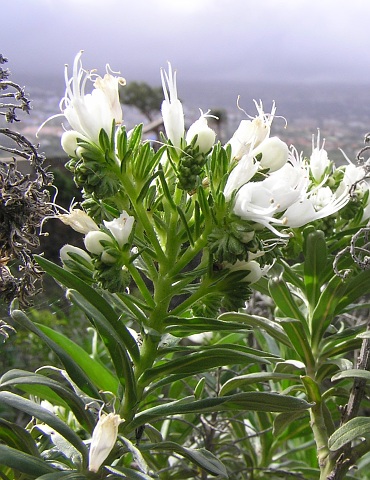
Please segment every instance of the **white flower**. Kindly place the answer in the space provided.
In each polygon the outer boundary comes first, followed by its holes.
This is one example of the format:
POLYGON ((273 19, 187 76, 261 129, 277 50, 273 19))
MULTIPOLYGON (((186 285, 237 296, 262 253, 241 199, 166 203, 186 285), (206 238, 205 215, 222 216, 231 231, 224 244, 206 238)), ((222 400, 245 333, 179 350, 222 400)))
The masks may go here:
POLYGON ((296 158, 292 153, 288 162, 283 167, 267 176, 263 181, 257 182, 248 182, 241 187, 235 197, 234 210, 235 214, 246 220, 261 224, 280 236, 286 236, 274 229, 273 224, 283 225, 282 220, 275 218, 275 214, 282 212, 294 203, 306 197, 308 185, 308 174, 301 158, 296 158))
POLYGON ((254 100, 258 113, 258 115, 252 120, 242 120, 239 126, 227 144, 231 146, 231 159, 240 160, 245 155, 262 143, 269 135, 272 121, 276 110, 275 106, 273 103, 271 114, 265 114, 264 112, 262 102, 258 103, 254 100))
POLYGON ((262 269, 257 261, 253 260, 247 262, 245 261, 241 261, 237 260, 233 265, 228 263, 224 266, 229 269, 231 272, 243 270, 248 271, 245 277, 241 280, 251 284, 257 282, 262 276, 266 272, 262 269))
MULTIPOLYGON (((75 57, 73 68, 73 75, 71 79, 68 78, 68 67, 66 66, 65 74, 66 86, 65 96, 60 103, 60 108, 74 131, 92 141, 98 144, 100 130, 104 129, 110 137, 112 127, 112 123, 118 124, 122 123, 122 111, 119 100, 119 92, 118 87, 125 84, 124 78, 112 76, 110 72, 109 66, 107 66, 107 73, 103 78, 82 69, 81 59, 82 51, 75 57), (87 80, 93 80, 95 77, 93 93, 85 94, 85 87, 87 80)), ((70 152, 68 143, 67 147, 70 152)))
POLYGON ((63 223, 71 227, 76 231, 80 233, 86 234, 91 231, 99 230, 99 228, 92 218, 86 213, 82 210, 78 209, 73 209, 67 214, 62 214, 57 216, 63 223))
POLYGON ((133 216, 129 216, 127 212, 123 211, 120 216, 120 217, 113 220, 109 222, 104 220, 104 225, 108 228, 119 245, 122 248, 124 244, 128 243, 128 240, 132 230, 135 219, 133 216))
POLYGON ((207 120, 208 112, 205 115, 202 110, 200 110, 201 114, 199 119, 194 122, 189 128, 186 135, 186 143, 189 145, 197 134, 196 146, 198 146, 200 152, 205 154, 209 152, 214 144, 215 143, 216 135, 215 131, 208 126, 207 120))
POLYGON ((249 181, 255 174, 258 170, 259 166, 259 162, 256 162, 253 156, 245 155, 241 159, 238 163, 230 173, 224 189, 224 193, 226 200, 230 200, 233 192, 238 189, 249 181))
POLYGON ((289 154, 289 150, 287 144, 277 137, 275 136, 266 139, 256 148, 250 154, 255 157, 260 154, 262 154, 260 161, 260 167, 263 169, 269 168, 269 172, 273 172, 279 169, 285 165, 288 160, 289 154))
POLYGON ((321 147, 319 146, 320 142, 320 132, 318 132, 317 139, 317 143, 316 148, 314 142, 314 136, 312 136, 312 153, 310 157, 310 169, 313 177, 318 184, 323 180, 324 176, 328 169, 331 163, 328 158, 328 154, 324 148, 325 140, 323 142, 321 147))
POLYGON ((176 72, 172 72, 172 67, 170 63, 168 63, 168 73, 161 69, 161 77, 163 90, 165 99, 162 103, 161 110, 165 129, 167 137, 175 147, 180 147, 182 138, 183 138, 185 129, 183 108, 181 103, 177 96, 176 77, 176 72))
POLYGON ((295 228, 300 227, 306 224, 331 215, 335 213, 345 206, 348 202, 350 197, 348 191, 343 192, 340 196, 336 196, 336 192, 331 192, 330 187, 321 187, 302 200, 291 205, 285 212, 283 220, 283 225, 295 228))
POLYGON ((95 427, 92 434, 91 444, 89 452, 89 459, 88 470, 96 473, 113 448, 116 442, 118 433, 118 427, 121 422, 120 416, 109 412, 109 415, 103 414, 101 415, 98 422, 95 427))
POLYGON ((86 248, 89 252, 93 254, 98 255, 102 254, 105 248, 101 242, 107 242, 112 243, 112 239, 107 233, 100 231, 92 231, 88 232, 84 239, 84 243, 86 248))

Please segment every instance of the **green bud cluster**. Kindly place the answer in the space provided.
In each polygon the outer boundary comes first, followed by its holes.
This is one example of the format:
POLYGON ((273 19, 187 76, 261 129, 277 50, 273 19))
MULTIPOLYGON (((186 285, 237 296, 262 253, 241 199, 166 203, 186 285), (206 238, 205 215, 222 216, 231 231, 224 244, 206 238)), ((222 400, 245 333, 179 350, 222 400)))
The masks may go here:
POLYGON ((84 152, 82 153, 81 158, 74 158, 66 163, 66 168, 74 174, 74 180, 77 187, 82 188, 89 194, 94 194, 96 197, 101 199, 113 196, 117 193, 120 187, 120 183, 116 175, 112 170, 111 167, 104 162, 86 157, 84 152))
POLYGON ((225 217, 224 224, 220 226, 216 226, 208 238, 208 246, 215 259, 218 263, 227 262, 232 264, 239 260, 247 260, 249 252, 256 252, 259 248, 259 242, 257 237, 255 231, 249 223, 236 217, 225 217))
MULTIPOLYGON (((124 292, 126 288, 130 285, 131 277, 127 269, 118 261, 114 263, 109 264, 104 262, 99 258, 93 258, 94 272, 94 279, 99 286, 105 290, 107 290, 112 293, 124 292)), ((106 252, 110 254, 114 253, 110 249, 110 250, 106 252)))
POLYGON ((191 145, 187 146, 184 151, 180 158, 179 163, 177 169, 178 181, 178 185, 180 189, 187 191, 192 191, 198 186, 200 182, 199 177, 203 170, 203 168, 206 162, 207 158, 204 154, 199 152, 199 147, 193 147, 191 143, 191 145))

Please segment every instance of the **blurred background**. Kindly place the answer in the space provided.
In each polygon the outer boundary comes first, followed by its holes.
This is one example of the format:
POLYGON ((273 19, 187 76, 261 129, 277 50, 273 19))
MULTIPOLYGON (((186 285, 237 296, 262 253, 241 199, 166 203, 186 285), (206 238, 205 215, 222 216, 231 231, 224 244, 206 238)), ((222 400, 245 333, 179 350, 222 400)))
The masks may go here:
MULTIPOLYGON (((33 110, 18 126, 28 135, 33 136, 37 128, 46 118, 59 112, 59 102, 64 93, 64 64, 72 65, 76 53, 83 48, 83 67, 104 73, 107 62, 129 82, 144 82, 155 88, 160 86, 160 70, 169 60, 177 71, 179 96, 183 102, 189 124, 200 114, 198 108, 213 110, 221 116, 219 138, 226 142, 245 113, 237 108, 237 97, 241 107, 252 116, 256 114, 253 99, 262 99, 266 110, 270 111, 272 100, 277 102, 277 114, 287 118, 287 129, 283 119, 275 119, 273 133, 310 155, 312 136, 320 127, 330 158, 340 162, 344 159, 340 146, 352 160, 363 143, 364 134, 370 130, 370 44, 369 40, 370 2, 363 0, 340 2, 335 0, 35 0, 14 0, 1 2, 1 53, 8 58, 13 80, 25 85, 32 101, 33 110)), ((42 130, 37 141, 48 156, 63 155, 59 142, 61 119, 55 119, 42 130)), ((129 126, 148 119, 136 108, 128 105, 124 110, 125 121, 129 126)))

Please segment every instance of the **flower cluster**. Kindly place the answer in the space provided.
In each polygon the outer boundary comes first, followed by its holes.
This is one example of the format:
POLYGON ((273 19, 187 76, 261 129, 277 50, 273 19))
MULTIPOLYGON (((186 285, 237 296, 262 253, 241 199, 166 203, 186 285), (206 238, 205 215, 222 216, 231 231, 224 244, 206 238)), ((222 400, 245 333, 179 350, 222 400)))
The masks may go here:
POLYGON ((276 247, 287 244, 297 228, 328 217, 332 218, 347 205, 361 205, 361 223, 368 218, 370 209, 363 169, 352 164, 337 169, 330 160, 318 135, 308 159, 270 132, 277 108, 274 103, 270 113, 265 113, 262 102, 255 102, 258 115, 243 120, 226 145, 217 144, 216 132, 207 125, 211 113, 200 110, 199 118, 186 130, 183 107, 177 93, 176 74, 169 63, 168 71, 161 70, 164 99, 161 108, 165 133, 163 145, 156 153, 149 143, 141 140, 141 126, 128 133, 122 122, 123 114, 119 103, 118 86, 126 83, 108 68, 103 78, 82 69, 80 52, 75 59, 72 79, 66 74, 66 92, 61 104, 62 113, 72 128, 62 135, 62 146, 70 158, 67 167, 74 175, 75 182, 82 190, 84 198, 81 209, 60 216, 61 220, 85 235, 84 241, 87 252, 67 246, 60 252, 65 266, 112 291, 122 290, 128 285, 129 275, 136 267, 140 251, 147 252, 158 261, 172 251, 167 235, 174 228, 173 211, 177 219, 180 243, 179 255, 196 244, 202 245, 194 254, 203 249, 213 269, 223 278, 222 288, 232 296, 241 298, 247 295, 245 286, 257 281, 267 270, 278 251, 276 247), (93 81, 93 93, 85 93, 87 80, 93 81), (242 286, 236 294, 235 285, 242 286))

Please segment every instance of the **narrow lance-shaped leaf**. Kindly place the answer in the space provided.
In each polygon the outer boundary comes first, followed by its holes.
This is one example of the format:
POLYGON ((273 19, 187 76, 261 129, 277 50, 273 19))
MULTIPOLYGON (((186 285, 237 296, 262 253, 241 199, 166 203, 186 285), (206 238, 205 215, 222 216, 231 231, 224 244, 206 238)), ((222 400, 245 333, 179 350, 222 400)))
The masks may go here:
POLYGON ((15 469, 17 471, 25 474, 34 478, 40 478, 42 475, 55 472, 54 468, 43 460, 34 456, 20 451, 5 445, 0 444, 0 465, 15 469))
POLYGON ((126 399, 132 406, 136 401, 136 383, 133 371, 131 358, 129 356, 122 339, 112 327, 110 323, 106 319, 93 305, 91 305, 77 292, 70 290, 67 295, 70 300, 81 308, 93 322, 102 338, 110 353, 113 362, 115 366, 117 376, 120 381, 125 387, 125 395, 126 399))
POLYGON ((348 443, 357 438, 370 433, 370 418, 366 417, 357 417, 350 420, 346 423, 340 427, 333 433, 329 439, 328 445, 330 450, 335 451, 339 449, 348 443))
POLYGON ((131 431, 143 424, 148 423, 159 418, 171 415, 190 413, 199 414, 220 411, 242 411, 285 412, 309 409, 313 405, 300 398, 273 393, 263 392, 246 392, 237 394, 193 401, 194 397, 190 397, 148 409, 141 412, 130 422, 124 425, 125 430, 131 431))
POLYGON ((274 301, 277 307, 283 312, 284 316, 299 320, 306 331, 308 329, 307 322, 305 317, 302 313, 298 305, 294 299, 288 286, 281 276, 275 276, 269 279, 269 288, 270 294, 274 301))
POLYGON ((68 288, 76 290, 81 295, 104 316, 116 331, 124 343, 131 356, 134 361, 138 361, 140 356, 138 346, 135 340, 125 326, 122 321, 119 321, 119 316, 108 302, 93 288, 85 283, 75 275, 59 266, 39 256, 35 256, 36 260, 45 271, 68 288))
POLYGON ((43 340, 55 354, 59 357, 67 372, 80 389, 90 396, 96 398, 100 397, 99 391, 90 379, 74 360, 56 343, 53 341, 38 328, 36 326, 22 311, 13 309, 11 311, 11 315, 13 319, 43 340))
POLYGON ((69 426, 48 410, 32 401, 19 396, 10 392, 1 391, 0 394, 0 402, 29 414, 30 415, 35 417, 48 425, 54 429, 74 446, 82 454, 85 459, 87 458, 87 447, 73 430, 69 426))

